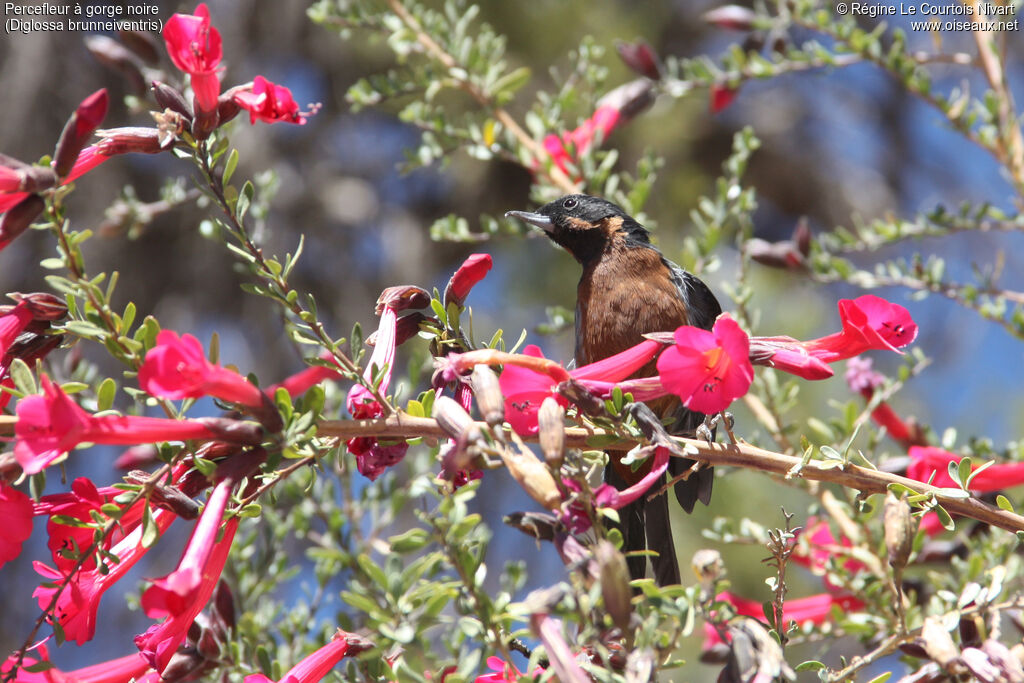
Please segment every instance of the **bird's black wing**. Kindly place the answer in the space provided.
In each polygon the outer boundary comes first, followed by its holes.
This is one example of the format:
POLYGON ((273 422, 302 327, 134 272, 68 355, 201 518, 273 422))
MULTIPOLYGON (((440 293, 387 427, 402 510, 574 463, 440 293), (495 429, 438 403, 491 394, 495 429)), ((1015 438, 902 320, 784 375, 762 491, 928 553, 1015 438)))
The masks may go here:
MULTIPOLYGON (((681 299, 685 302, 690 325, 710 330, 715 320, 722 312, 719 302, 709 288, 698 278, 667 259, 662 259, 670 273, 670 277, 681 299)), ((673 489, 678 501, 686 512, 690 514, 698 500, 706 505, 710 502, 714 477, 713 468, 704 467, 691 475, 688 480, 678 482, 673 489)), ((704 415, 686 408, 680 405, 675 414, 675 421, 669 430, 672 434, 692 436, 697 428, 704 420, 704 415)), ((669 476, 674 477, 684 472, 691 467, 694 461, 681 458, 672 458, 669 467, 669 476)))

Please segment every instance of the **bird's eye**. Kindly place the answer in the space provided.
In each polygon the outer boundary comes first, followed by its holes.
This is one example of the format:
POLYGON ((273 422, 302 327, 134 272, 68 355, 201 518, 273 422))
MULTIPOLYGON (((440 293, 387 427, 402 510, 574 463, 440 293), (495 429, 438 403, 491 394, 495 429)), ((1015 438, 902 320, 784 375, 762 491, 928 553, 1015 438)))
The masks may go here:
POLYGON ((578 205, 578 200, 574 198, 566 198, 563 203, 563 208, 568 209, 572 209, 578 205))

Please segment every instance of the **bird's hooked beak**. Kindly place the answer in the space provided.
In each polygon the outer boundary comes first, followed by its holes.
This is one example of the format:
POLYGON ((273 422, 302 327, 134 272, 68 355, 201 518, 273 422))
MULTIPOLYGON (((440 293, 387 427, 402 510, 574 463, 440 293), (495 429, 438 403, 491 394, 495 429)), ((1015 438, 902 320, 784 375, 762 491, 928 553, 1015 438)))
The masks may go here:
POLYGON ((523 211, 514 210, 505 212, 505 217, 515 217, 529 224, 536 226, 550 234, 553 230, 553 224, 551 218, 541 214, 523 211))

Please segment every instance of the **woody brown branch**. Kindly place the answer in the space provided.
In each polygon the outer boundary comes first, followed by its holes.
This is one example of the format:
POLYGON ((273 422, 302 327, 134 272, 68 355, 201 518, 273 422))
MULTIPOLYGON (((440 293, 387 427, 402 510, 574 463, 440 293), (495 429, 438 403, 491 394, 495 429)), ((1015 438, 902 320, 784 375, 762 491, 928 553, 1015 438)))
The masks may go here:
MULTIPOLYGON (((941 489, 906 477, 849 464, 845 468, 821 467, 813 460, 799 468, 799 478, 836 484, 868 494, 884 494, 890 484, 897 484, 922 494, 933 494, 948 512, 975 520, 1013 532, 1024 531, 1024 516, 997 508, 974 498, 955 498, 945 495, 941 489)), ((690 450, 690 454, 715 465, 739 467, 785 476, 802 462, 800 458, 766 450, 745 443, 723 444, 680 438, 679 442, 690 450)), ((433 418, 415 417, 399 412, 385 418, 370 420, 334 420, 321 422, 318 426, 318 436, 346 439, 363 436, 385 438, 448 437, 433 418)), ((578 427, 567 427, 565 431, 567 448, 587 448, 590 438, 617 435, 600 429, 590 430, 578 427)), ((0 416, 0 436, 11 436, 17 417, 0 416)), ((635 440, 621 439, 610 444, 601 443, 602 449, 627 450, 638 444, 635 440)), ((487 430, 486 422, 478 422, 479 429, 487 430)), ((526 439, 536 442, 536 435, 526 439)))

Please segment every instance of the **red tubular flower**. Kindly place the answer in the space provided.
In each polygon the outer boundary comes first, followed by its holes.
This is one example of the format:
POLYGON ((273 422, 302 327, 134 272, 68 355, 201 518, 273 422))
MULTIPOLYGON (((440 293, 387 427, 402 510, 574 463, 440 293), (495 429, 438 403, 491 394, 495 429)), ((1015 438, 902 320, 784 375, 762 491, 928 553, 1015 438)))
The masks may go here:
MULTIPOLYGON (((97 611, 103 593, 126 574, 149 549, 142 544, 144 528, 140 525, 108 551, 117 556, 119 561, 108 566, 105 574, 97 570, 76 572, 59 596, 54 613, 68 640, 73 640, 80 645, 92 639, 95 633, 97 611)), ((40 562, 35 562, 34 567, 39 574, 54 583, 41 585, 32 595, 37 598, 40 608, 47 608, 65 577, 62 573, 40 562)), ((162 535, 177 517, 167 510, 155 509, 152 515, 157 528, 162 535)))
POLYGON ((707 414, 712 414, 725 410, 732 401, 748 392, 753 376, 753 369, 749 357, 749 338, 732 318, 723 313, 716 321, 711 331, 689 326, 682 326, 675 331, 676 344, 666 349, 658 359, 657 366, 664 387, 681 398, 686 407, 707 414))
MULTIPOLYGON (((504 662, 500 657, 492 656, 486 660, 487 667, 491 670, 492 673, 480 676, 474 679, 474 683, 517 683, 524 674, 511 664, 504 662)), ((535 678, 540 675, 543 671, 542 667, 537 667, 532 674, 535 678)))
POLYGON ((0 480, 0 519, 4 522, 0 533, 0 567, 20 555, 23 543, 28 539, 32 531, 33 505, 31 500, 27 495, 0 480))
MULTIPOLYGON (((321 365, 314 365, 307 368, 266 389, 266 394, 272 397, 278 388, 283 388, 290 396, 294 398, 303 394, 311 388, 327 380, 343 379, 343 375, 337 370, 321 365)), ((319 358, 335 363, 333 355, 325 351, 319 358)))
POLYGON ((201 421, 127 416, 93 416, 74 403, 60 388, 44 375, 41 379, 42 395, 27 396, 19 401, 16 408, 18 419, 15 429, 16 442, 14 452, 16 458, 26 474, 36 474, 80 443, 86 442, 99 444, 128 445, 168 441, 223 438, 223 433, 213 430, 201 421))
POLYGON ((275 84, 269 81, 262 76, 257 76, 249 88, 235 89, 231 98, 233 102, 250 113, 250 123, 254 124, 258 119, 267 123, 284 122, 304 125, 307 121, 306 117, 314 114, 315 110, 308 112, 301 112, 298 105, 294 100, 291 92, 287 87, 275 84))
POLYGON ((163 672, 196 617, 209 601, 223 571, 238 524, 238 518, 234 517, 224 525, 223 537, 218 542, 217 535, 221 528, 223 515, 230 497, 233 481, 226 478, 215 487, 176 570, 163 578, 155 581, 143 594, 141 602, 144 612, 151 618, 167 617, 164 621, 149 628, 146 632, 135 637, 136 645, 153 668, 163 672))
POLYGON ((453 303, 459 306, 463 305, 472 288, 483 279, 492 267, 492 257, 488 254, 473 254, 467 258, 450 279, 445 289, 443 299, 445 306, 453 303))
MULTIPOLYGON (((292 668, 281 678, 279 683, 317 683, 333 669, 342 658, 352 656, 371 648, 373 644, 358 635, 338 630, 329 643, 310 654, 292 668)), ((273 683, 271 679, 262 674, 251 674, 244 679, 244 683, 273 683)))
POLYGON ((715 83, 711 86, 709 94, 709 105, 711 113, 719 113, 728 107, 736 98, 738 94, 738 87, 731 87, 715 83))
POLYGON ((148 351, 138 374, 139 386, 152 395, 175 400, 190 398, 198 398, 208 395, 252 408, 261 408, 264 404, 264 395, 260 389, 235 372, 207 360, 200 342, 194 337, 188 334, 181 336, 171 330, 162 330, 157 337, 157 345, 148 351))
MULTIPOLYGON (((824 574, 828 567, 828 560, 838 555, 837 549, 852 547, 852 542, 843 534, 837 541, 826 520, 810 517, 800 535, 808 541, 808 547, 806 551, 802 544, 798 545, 792 556, 794 561, 810 569, 817 574, 824 574)), ((865 564, 846 555, 841 563, 844 568, 852 573, 865 569, 865 564)))
MULTIPOLYGON (((962 457, 937 447, 913 446, 909 450, 911 462, 907 470, 907 477, 919 481, 928 482, 930 478, 933 486, 950 488, 958 486, 948 472, 948 464, 952 462, 959 463, 962 457)), ((973 477, 968 490, 978 493, 984 493, 998 491, 1011 487, 1024 484, 1024 461, 991 465, 973 477)))
MULTIPOLYGON (((913 445, 926 445, 920 429, 916 424, 906 422, 893 410, 889 404, 883 401, 871 412, 872 419, 880 426, 885 428, 888 435, 903 446, 908 449, 913 445)), ((852 358, 847 361, 846 381, 851 390, 860 393, 868 403, 873 399, 875 389, 883 384, 885 379, 883 375, 871 369, 872 363, 871 359, 852 358)))
MULTIPOLYGON (((649 339, 631 348, 598 362, 586 365, 569 372, 556 363, 544 358, 540 349, 533 345, 527 346, 521 356, 506 354, 496 357, 496 362, 505 364, 498 382, 505 400, 505 417, 517 433, 524 435, 536 433, 538 428, 537 413, 545 397, 552 396, 563 406, 568 405, 566 399, 557 393, 557 385, 571 378, 589 382, 603 383, 620 381, 637 371, 653 359, 663 345, 649 339)), ((471 362, 475 358, 481 359, 494 354, 484 351, 461 354, 461 359, 453 362, 471 362)))
POLYGON ((217 101, 220 90, 218 69, 222 56, 221 37, 218 30, 211 26, 209 12, 205 3, 200 3, 197 7, 194 15, 175 13, 166 23, 163 34, 170 58, 177 68, 190 75, 198 109, 203 112, 213 112, 217 110, 217 101))

